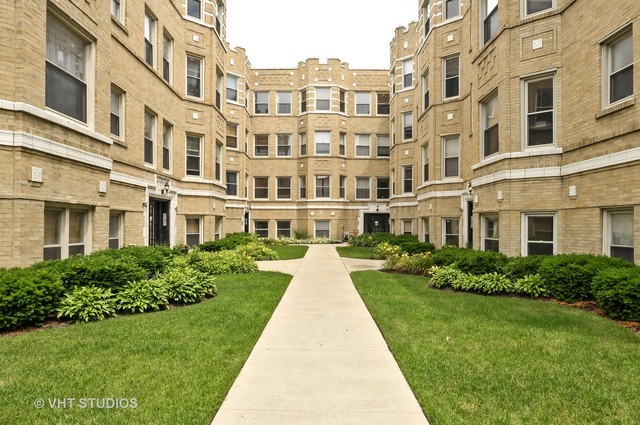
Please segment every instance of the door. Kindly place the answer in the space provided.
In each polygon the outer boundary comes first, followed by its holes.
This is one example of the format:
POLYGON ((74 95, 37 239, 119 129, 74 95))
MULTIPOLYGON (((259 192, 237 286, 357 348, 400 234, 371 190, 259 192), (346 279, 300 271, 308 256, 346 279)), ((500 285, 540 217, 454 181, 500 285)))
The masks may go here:
POLYGON ((364 213, 364 233, 379 233, 383 232, 385 233, 389 232, 389 222, 390 214, 384 214, 374 213, 368 214, 364 213))
POLYGON ((170 202, 152 199, 149 199, 149 233, 148 238, 150 246, 161 245, 169 245, 170 243, 169 231, 170 227, 170 216, 169 212, 170 202))
POLYGON ((245 212, 244 217, 244 233, 249 233, 249 222, 250 218, 249 216, 249 212, 245 212))

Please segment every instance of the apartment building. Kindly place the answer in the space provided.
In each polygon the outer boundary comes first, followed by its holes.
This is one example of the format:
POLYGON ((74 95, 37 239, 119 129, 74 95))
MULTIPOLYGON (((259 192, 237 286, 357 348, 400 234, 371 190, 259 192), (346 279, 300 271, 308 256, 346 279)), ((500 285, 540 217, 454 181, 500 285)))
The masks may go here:
POLYGON ((383 70, 353 69, 340 59, 306 59, 290 69, 254 69, 244 48, 231 48, 226 39, 226 2, 222 0, 55 0, 0 2, 0 58, 0 159, 5 165, 0 174, 0 268, 130 245, 195 244, 238 231, 254 232, 263 237, 291 236, 297 231, 319 237, 381 231, 414 234, 439 246, 456 245, 520 255, 578 252, 600 253, 640 261, 640 138, 640 111, 635 104, 638 76, 640 5, 636 0, 617 0, 615 8, 603 8, 594 0, 418 0, 416 22, 396 29, 390 48, 390 68, 383 70))

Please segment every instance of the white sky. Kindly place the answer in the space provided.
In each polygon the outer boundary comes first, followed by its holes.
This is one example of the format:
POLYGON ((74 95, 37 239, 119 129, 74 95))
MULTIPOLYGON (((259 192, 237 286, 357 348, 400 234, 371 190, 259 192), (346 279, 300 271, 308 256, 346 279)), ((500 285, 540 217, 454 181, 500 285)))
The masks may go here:
POLYGON ((418 0, 395 0, 391 2, 379 0, 227 0, 227 38, 232 48, 244 47, 253 68, 294 68, 301 61, 311 58, 318 58, 324 61, 329 58, 336 58, 348 63, 351 69, 389 69, 389 44, 394 36, 395 28, 399 26, 407 27, 410 22, 418 19, 418 0))

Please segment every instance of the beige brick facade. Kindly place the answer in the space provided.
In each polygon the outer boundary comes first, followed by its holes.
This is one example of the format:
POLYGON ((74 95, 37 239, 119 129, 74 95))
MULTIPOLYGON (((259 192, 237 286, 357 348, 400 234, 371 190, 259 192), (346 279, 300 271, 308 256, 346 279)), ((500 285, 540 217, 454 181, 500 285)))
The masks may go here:
POLYGON ((339 59, 307 59, 291 69, 253 69, 244 48, 230 48, 226 41, 226 1, 126 0, 95 2, 77 0, 21 1, 0 3, 0 60, 0 161, 6 165, 0 169, 0 268, 117 246, 204 242, 231 232, 248 231, 271 237, 299 233, 335 237, 368 231, 411 232, 440 246, 449 243, 519 255, 541 252, 589 252, 631 256, 640 263, 640 221, 640 113, 635 103, 640 53, 640 2, 623 0, 613 8, 603 8, 594 0, 556 0, 552 1, 498 0, 496 10, 486 11, 496 2, 448 0, 416 1, 417 21, 396 30, 390 49, 389 70, 355 70, 339 59), (58 87, 73 92, 67 101, 58 87))

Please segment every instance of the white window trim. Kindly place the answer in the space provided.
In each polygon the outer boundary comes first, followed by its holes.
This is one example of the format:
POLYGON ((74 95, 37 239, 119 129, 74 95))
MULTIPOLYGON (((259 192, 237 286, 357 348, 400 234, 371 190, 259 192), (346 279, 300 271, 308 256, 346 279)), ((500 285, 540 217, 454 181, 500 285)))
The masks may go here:
POLYGON ((458 14, 454 16, 450 17, 447 17, 446 14, 447 0, 443 0, 441 1, 442 7, 442 13, 441 11, 442 19, 442 23, 448 23, 454 20, 461 18, 461 4, 462 0, 458 0, 458 14))
POLYGON ((162 166, 163 170, 171 174, 172 173, 173 153, 173 146, 174 126, 170 123, 166 121, 163 121, 163 128, 162 126, 163 133, 162 138, 163 136, 162 154, 161 159, 163 162, 162 166), (170 133, 168 149, 169 155, 169 168, 164 168, 164 131, 167 126, 170 130, 170 133))
MULTIPOLYGON (((632 36, 632 44, 633 42, 633 29, 632 24, 627 24, 610 35, 600 42, 601 46, 601 70, 602 80, 601 84, 602 88, 601 99, 601 106, 602 110, 611 108, 624 103, 634 98, 635 92, 635 79, 633 80, 634 88, 631 95, 621 99, 612 103, 609 102, 611 89, 610 78, 611 46, 628 36, 632 36)), ((631 65, 635 65, 635 56, 631 65)), ((634 68, 634 78, 636 73, 634 68)))
POLYGON ((240 75, 230 72, 226 72, 225 81, 225 98, 226 102, 237 105, 241 105, 240 100, 240 95, 241 77, 240 75), (237 100, 230 100, 227 96, 227 79, 230 77, 235 78, 236 82, 236 92, 237 100))
MULTIPOLYGON (((355 157, 362 158, 371 158, 372 154, 371 149, 372 151, 371 135, 369 134, 358 134, 356 135, 355 152, 355 157), (358 152, 358 147, 367 147, 368 149, 368 154, 366 155, 359 155, 358 152), (363 136, 364 137, 365 135, 368 142, 366 145, 359 143, 359 142, 363 136)), ((345 154, 346 152, 346 145, 345 147, 345 154)))
MULTIPOLYGON (((485 43, 485 22, 488 17, 489 13, 493 11, 493 8, 491 11, 487 10, 487 5, 490 0, 481 0, 480 5, 480 14, 479 25, 480 23, 479 36, 480 46, 482 47, 491 43, 495 38, 499 31, 500 24, 499 21, 499 15, 498 16, 498 26, 495 33, 485 43)), ((499 6, 499 2, 500 1, 496 0, 496 5, 495 9, 497 9, 496 14, 500 12, 499 6)))
POLYGON ((205 67, 204 58, 187 52, 185 60, 185 97, 192 99, 204 100, 205 84, 206 84, 205 79, 204 71, 205 67), (188 93, 188 59, 190 58, 195 59, 199 61, 200 65, 200 79, 199 77, 200 85, 200 92, 199 96, 193 96, 188 93))
POLYGON ((119 106, 118 104, 119 112, 118 116, 119 118, 119 135, 115 135, 110 131, 111 138, 115 139, 124 143, 125 139, 125 130, 126 128, 125 123, 126 101, 125 97, 126 93, 118 87, 112 84, 111 88, 111 92, 119 96, 119 106))
POLYGON ((521 79, 521 130, 522 150, 525 151, 547 149, 557 146, 557 130, 559 126, 557 109, 557 101, 558 97, 556 79, 556 72, 554 70, 535 74, 535 75, 521 79), (538 145, 532 146, 528 146, 528 93, 529 95, 528 87, 529 83, 533 83, 549 79, 550 77, 552 79, 553 95, 553 142, 549 144, 538 145))
POLYGON ((158 137, 157 133, 158 119, 158 115, 153 111, 149 109, 145 108, 143 116, 143 162, 146 167, 155 168, 157 161, 157 149, 158 137), (144 118, 147 114, 153 117, 153 125, 151 129, 152 135, 151 142, 152 140, 152 147, 151 151, 152 157, 152 162, 147 162, 144 158, 144 145, 145 141, 144 128, 144 118))
POLYGON ((289 158, 293 156, 293 135, 290 133, 278 133, 276 136, 276 157, 285 158, 289 158), (280 145, 279 142, 281 136, 287 136, 288 138, 288 143, 289 153, 288 155, 280 155, 279 151, 279 147, 285 145, 280 145))
POLYGON ((426 184, 429 180, 427 175, 425 175, 424 169, 426 164, 427 168, 428 172, 429 171, 429 167, 430 165, 428 147, 429 149, 429 142, 425 142, 421 147, 421 166, 422 182, 426 184))
POLYGON ((118 1, 119 5, 119 15, 117 16, 113 15, 113 13, 111 13, 112 18, 122 25, 125 25, 126 9, 126 0, 120 0, 118 1))
POLYGON ((276 176, 275 181, 276 179, 276 199, 279 200, 289 200, 293 199, 293 180, 291 176, 276 176), (279 192, 280 188, 279 181, 280 178, 289 179, 289 187, 288 185, 289 193, 289 197, 283 198, 279 196, 279 192))
POLYGON ((456 99, 460 98, 461 88, 461 71, 460 54, 456 53, 442 58, 442 100, 447 101, 456 99), (448 60, 454 58, 458 58, 458 72, 457 76, 458 80, 458 94, 454 96, 446 97, 446 84, 447 80, 446 75, 446 64, 448 60))
POLYGON ((370 92, 356 92, 355 97, 355 115, 360 116, 371 116, 372 112, 372 103, 371 99, 372 97, 372 93, 370 92), (364 95, 364 94, 368 95, 369 99, 367 104, 369 108, 369 112, 364 114, 362 113, 358 113, 358 105, 364 105, 364 103, 358 103, 358 94, 360 94, 364 95))
POLYGON ((162 73, 163 80, 167 82, 168 84, 173 85, 173 60, 174 40, 168 32, 164 31, 163 34, 163 65, 162 73), (169 71, 168 80, 164 78, 164 61, 165 57, 164 53, 165 43, 168 39, 169 43, 169 50, 168 55, 169 71))
POLYGON ((330 156, 331 154, 331 142, 332 132, 330 131, 326 131, 320 130, 322 131, 315 131, 314 134, 314 155, 317 156, 330 156), (318 145, 317 139, 316 137, 318 133, 328 134, 329 136, 329 141, 327 142, 323 142, 320 144, 328 144, 329 146, 329 152, 325 153, 318 153, 317 147, 318 145))
POLYGON ((282 229, 279 227, 279 223, 285 223, 283 222, 289 223, 288 231, 288 235, 285 237, 291 237, 292 229, 292 225, 291 227, 292 220, 276 220, 276 237, 282 237, 277 234, 280 233, 280 230, 285 230, 287 229, 282 229))
POLYGON ((360 201, 364 201, 373 199, 372 194, 372 181, 371 177, 361 176, 357 176, 359 177, 355 177, 355 193, 354 195, 356 200, 360 201), (361 197, 358 197, 358 179, 366 179, 368 183, 368 190, 369 196, 365 198, 361 197))
POLYGON ((237 198, 240 196, 239 193, 239 187, 240 173, 237 171, 231 171, 227 170, 225 173, 225 185, 227 189, 227 192, 228 192, 229 183, 228 178, 228 174, 235 174, 236 176, 236 180, 235 184, 233 184, 236 188, 236 194, 234 195, 230 195, 227 193, 227 196, 235 198, 237 198))
MULTIPOLYGON (((253 198, 255 200, 262 200, 262 201, 271 199, 270 198, 270 190, 269 186, 270 184, 270 180, 268 176, 254 176, 253 179, 253 191, 254 189, 253 198), (256 179, 259 178, 266 178, 267 180, 267 187, 266 185, 267 192, 267 196, 258 198, 256 195, 256 189, 257 191, 258 187, 256 184, 256 179)), ((261 190, 264 187, 260 187, 261 190)))
MULTIPOLYGON (((257 230, 256 223, 259 222, 265 222, 268 224, 267 225, 266 229, 262 228, 259 230, 265 230, 267 231, 267 235, 266 237, 267 239, 270 235, 270 220, 264 220, 262 219, 258 220, 254 219, 253 222, 253 233, 257 234, 257 230)), ((258 236, 259 238, 262 236, 258 236)))
POLYGON ((458 221, 458 241, 457 246, 460 247, 461 243, 462 234, 461 229, 461 221, 462 221, 460 217, 452 217, 448 216, 446 217, 442 217, 441 221, 442 237, 442 246, 443 246, 447 245, 446 236, 447 236, 446 229, 446 220, 454 220, 458 221))
MULTIPOLYGON (((155 69, 157 65, 157 53, 158 43, 157 36, 158 20, 156 16, 147 8, 145 8, 144 18, 149 18, 150 24, 150 38, 148 40, 152 46, 152 62, 150 65, 146 60, 146 49, 144 55, 144 63, 151 67, 155 69)), ((146 24, 147 23, 143 22, 143 35, 144 33, 146 24)))
POLYGON ((331 220, 314 220, 314 237, 318 237, 317 234, 317 230, 318 230, 317 226, 319 222, 327 222, 329 225, 328 232, 329 232, 327 237, 330 238, 331 238, 331 220))
POLYGON ((185 177, 196 178, 203 178, 203 159, 204 155, 203 136, 198 134, 186 133, 185 136, 185 177), (189 155, 188 152, 188 141, 187 143, 189 137, 193 138, 197 138, 199 142, 199 160, 198 171, 199 171, 198 175, 187 174, 187 160, 189 155))
MULTIPOLYGON (((227 126, 227 130, 230 125, 235 126, 236 147, 229 147, 226 140, 225 138, 225 148, 231 150, 236 151, 240 151, 240 147, 239 134, 240 126, 238 123, 232 122, 227 121, 226 128, 227 126)), ((229 136, 229 132, 227 131, 227 136, 229 136)))
POLYGON ((411 58, 402 61, 402 82, 403 90, 410 89, 414 88, 414 70, 415 66, 413 58, 411 58), (405 71, 405 64, 409 62, 411 62, 411 72, 407 73, 405 71), (406 84, 405 86, 405 78, 409 75, 411 75, 411 85, 407 86, 406 84))
POLYGON ((410 233, 409 234, 413 235, 413 219, 403 219, 401 220, 402 228, 402 235, 407 234, 407 221, 409 224, 409 229, 410 233))
POLYGON ((51 247, 60 247, 60 259, 64 259, 69 258, 69 248, 71 244, 69 241, 69 215, 71 211, 77 211, 85 213, 85 218, 83 233, 84 238, 83 242, 84 248, 84 255, 89 255, 92 251, 92 239, 93 241, 92 228, 93 219, 91 209, 78 206, 72 206, 56 204, 46 204, 45 209, 50 210, 54 210, 62 212, 60 227, 60 243, 55 245, 43 245, 42 254, 44 254, 44 248, 51 247))
MULTIPOLYGON (((254 94, 254 101, 253 103, 254 115, 264 116, 269 115, 270 111, 270 92, 268 91, 255 91, 254 94), (256 106, 258 105, 257 101, 258 99, 258 95, 264 93, 268 94, 267 95, 267 112, 265 113, 261 112, 257 112, 257 110, 256 106)), ((264 103, 259 103, 262 104, 264 103)))
MULTIPOLYGON (((332 111, 333 101, 333 92, 332 87, 314 87, 314 100, 313 98, 314 106, 314 112, 322 112, 326 113, 332 111), (329 105, 328 109, 319 109, 317 101, 329 101, 329 105), (328 97, 319 97, 319 91, 328 91, 328 97)), ((307 96, 307 110, 308 112, 309 99, 307 96)))
POLYGON ((552 0, 552 6, 549 8, 541 11, 528 14, 527 11, 527 0, 521 0, 521 19, 525 19, 541 15, 550 11, 552 11, 556 9, 556 0, 552 0))
MULTIPOLYGON (((498 150, 494 153, 487 155, 485 151, 485 131, 489 128, 485 128, 485 112, 487 108, 487 103, 494 99, 498 102, 498 93, 497 88, 485 96, 480 100, 480 106, 479 110, 480 114, 480 144, 479 151, 481 155, 481 161, 488 159, 500 154, 500 141, 498 137, 498 150)), ((498 117, 498 121, 497 125, 500 130, 499 111, 499 102, 496 106, 498 117)))
POLYGON ((280 91, 276 92, 276 115, 283 116, 289 116, 293 114, 293 95, 291 91, 280 91), (279 110, 279 106, 281 105, 285 105, 288 104, 290 108, 290 112, 286 113, 280 113, 279 110), (289 96, 289 101, 288 103, 284 102, 280 102, 280 95, 282 94, 288 94, 289 96))
POLYGON ((184 17, 188 20, 192 20, 196 22, 202 22, 204 19, 204 6, 205 0, 200 0, 200 14, 199 12, 200 17, 199 18, 188 14, 188 1, 189 0, 185 1, 185 13, 184 17))
POLYGON ((204 220, 203 216, 187 215, 189 216, 185 216, 185 233, 184 240, 187 244, 189 234, 190 235, 196 235, 193 233, 188 233, 188 220, 192 220, 197 219, 199 228, 198 229, 198 239, 200 244, 204 242, 204 230, 203 232, 204 224, 204 220))
POLYGON ((498 244, 500 243, 499 224, 499 213, 490 213, 486 214, 481 214, 481 246, 479 250, 486 251, 485 242, 487 239, 491 240, 495 240, 497 239, 487 237, 487 220, 494 219, 498 221, 498 244))
POLYGON ((461 151, 460 134, 454 134, 452 135, 447 135, 443 136, 441 140, 442 146, 442 181, 447 181, 452 179, 456 180, 460 178, 461 168, 461 151), (446 150, 445 146, 447 141, 452 139, 457 139, 458 145, 458 174, 454 176, 445 176, 446 170, 446 164, 445 160, 447 159, 446 154, 446 150))
POLYGON ((312 199, 331 199, 331 176, 329 175, 315 175, 314 178, 314 193, 313 191, 314 198, 312 199), (317 195, 317 191, 318 187, 326 187, 324 186, 318 186, 318 178, 328 178, 328 180, 329 196, 327 197, 318 197, 317 195))
POLYGON ((415 136, 414 115, 412 111, 408 111, 410 112, 403 112, 402 115, 402 141, 405 142, 409 142, 414 140, 415 136), (411 118, 411 138, 405 138, 405 131, 408 127, 406 124, 406 120, 409 115, 411 118))
MULTIPOLYGON (((611 216, 617 214, 631 214, 634 226, 635 227, 635 214, 633 206, 628 208, 621 208, 609 209, 603 210, 603 244, 602 251, 603 255, 611 257, 611 216)), ((634 249, 634 256, 636 252, 635 243, 635 236, 634 239, 634 245, 630 247, 634 249)), ((635 235, 635 228, 634 229, 634 237, 635 235)))
MULTIPOLYGON (((117 239, 118 243, 118 248, 124 247, 124 234, 125 234, 123 229, 124 225, 124 213, 121 211, 110 211, 109 218, 109 223, 111 223, 111 217, 116 217, 118 224, 118 230, 117 228, 118 234, 117 239)), ((108 245, 107 245, 109 249, 111 240, 116 238, 111 238, 111 228, 109 225, 108 245)))
POLYGON ((553 217, 553 255, 557 254, 558 223, 557 213, 555 212, 527 212, 521 214, 521 256, 528 256, 528 217, 553 217))
POLYGON ((406 164, 408 165, 404 165, 401 167, 402 175, 402 188, 401 193, 404 194, 411 194, 415 193, 415 173, 414 168, 415 168, 413 164, 406 164), (413 189, 409 192, 405 191, 405 183, 408 179, 405 178, 405 173, 408 168, 412 169, 411 170, 411 189, 413 189))

